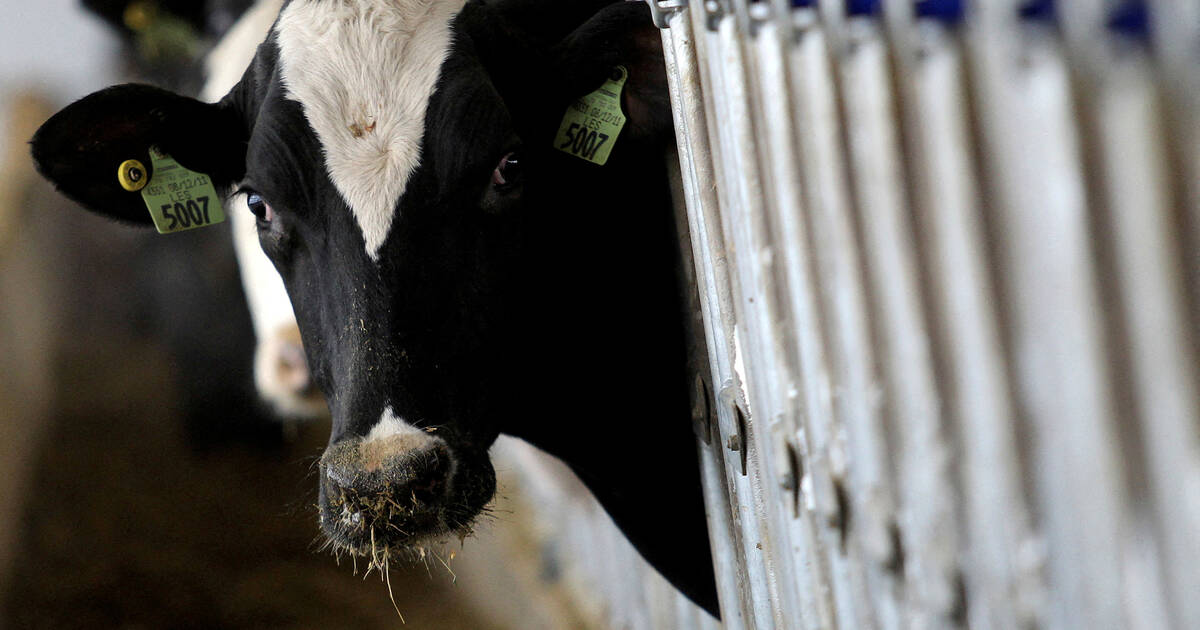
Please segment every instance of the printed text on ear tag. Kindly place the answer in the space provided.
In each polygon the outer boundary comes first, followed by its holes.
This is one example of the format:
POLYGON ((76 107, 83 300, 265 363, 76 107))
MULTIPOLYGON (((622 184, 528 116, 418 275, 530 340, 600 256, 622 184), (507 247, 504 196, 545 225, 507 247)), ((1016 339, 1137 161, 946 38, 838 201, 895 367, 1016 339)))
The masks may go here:
POLYGON ((627 70, 619 65, 608 80, 596 90, 584 96, 569 106, 554 140, 555 148, 598 165, 604 165, 626 120, 621 110, 621 91, 628 76, 627 70))
POLYGON ((150 147, 149 151, 152 162, 151 179, 140 191, 158 232, 164 234, 221 223, 226 219, 221 202, 208 175, 188 170, 156 147, 150 147))

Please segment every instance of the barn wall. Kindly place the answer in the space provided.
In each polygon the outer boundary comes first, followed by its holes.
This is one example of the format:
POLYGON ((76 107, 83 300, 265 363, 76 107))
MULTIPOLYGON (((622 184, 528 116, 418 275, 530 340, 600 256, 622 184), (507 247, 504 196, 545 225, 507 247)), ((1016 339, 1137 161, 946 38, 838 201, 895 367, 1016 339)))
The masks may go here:
POLYGON ((709 414, 701 422, 701 448, 725 628, 961 628, 1200 628, 1200 363, 1196 359, 1200 285, 1200 7, 1193 1, 971 2, 962 16, 956 2, 771 2, 652 0, 667 54, 691 241, 711 368, 702 378, 709 414))
POLYGON ((31 137, 33 130, 52 111, 49 101, 38 90, 21 90, 0 96, 0 119, 4 128, 0 132, 0 171, 5 175, 0 181, 0 598, 9 590, 9 570, 16 559, 17 535, 37 449, 42 442, 51 414, 53 362, 60 316, 54 306, 61 289, 54 276, 56 235, 47 215, 58 209, 49 194, 49 187, 38 179, 26 155, 24 143, 3 139, 31 137))

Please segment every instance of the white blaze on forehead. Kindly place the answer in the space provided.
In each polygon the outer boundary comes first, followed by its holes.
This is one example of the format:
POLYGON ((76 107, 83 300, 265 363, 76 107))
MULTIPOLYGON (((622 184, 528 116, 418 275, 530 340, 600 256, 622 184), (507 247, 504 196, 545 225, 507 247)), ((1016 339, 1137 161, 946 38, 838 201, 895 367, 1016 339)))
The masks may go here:
POLYGON ((288 97, 302 104, 306 117, 323 145, 326 169, 362 229, 368 255, 374 260, 390 230, 397 203, 419 161, 427 105, 451 44, 450 22, 465 0, 294 0, 282 12, 276 28, 282 78, 288 97))

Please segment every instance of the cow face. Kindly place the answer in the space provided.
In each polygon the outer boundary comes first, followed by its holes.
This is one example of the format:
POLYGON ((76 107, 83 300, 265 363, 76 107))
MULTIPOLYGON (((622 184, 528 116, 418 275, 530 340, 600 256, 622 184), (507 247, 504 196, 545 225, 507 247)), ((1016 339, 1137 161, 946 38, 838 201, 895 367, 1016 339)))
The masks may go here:
MULTIPOLYGON (((662 140, 670 125, 657 55, 644 56, 657 37, 640 2, 566 8, 532 26, 515 27, 511 16, 535 16, 526 2, 492 5, 441 0, 295 0, 286 6, 243 79, 220 104, 209 105, 145 86, 120 86, 86 97, 49 120, 33 141, 39 169, 65 193, 92 209, 135 223, 149 221, 141 198, 118 187, 115 166, 156 146, 192 170, 205 172, 235 192, 255 216, 261 245, 285 282, 300 327, 312 377, 326 396, 334 420, 330 442, 320 461, 320 523, 337 548, 376 558, 450 534, 464 535, 495 491, 495 476, 486 452, 500 431, 528 434, 521 422, 531 413, 530 373, 563 356, 545 330, 564 330, 561 322, 544 320, 562 304, 554 295, 575 234, 550 230, 567 197, 616 186, 578 185, 581 179, 612 179, 605 169, 556 151, 553 142, 564 111, 574 99, 597 88, 620 64, 629 70, 623 105, 630 118, 612 160, 662 140)), ((587 301, 577 297, 566 300, 577 312, 587 301)), ((600 268, 590 260, 584 283, 600 268)))

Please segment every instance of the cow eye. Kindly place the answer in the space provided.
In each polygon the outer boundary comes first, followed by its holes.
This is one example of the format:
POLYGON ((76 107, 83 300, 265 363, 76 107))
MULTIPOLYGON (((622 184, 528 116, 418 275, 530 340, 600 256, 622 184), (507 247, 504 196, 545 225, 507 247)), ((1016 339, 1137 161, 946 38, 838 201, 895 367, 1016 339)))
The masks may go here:
POLYGON ((274 213, 269 204, 256 192, 251 191, 247 193, 246 201, 247 205, 258 221, 264 223, 269 223, 274 217, 274 213))
POLYGON ((510 152, 503 156, 492 174, 492 184, 499 187, 513 186, 520 182, 522 171, 521 161, 519 155, 515 152, 510 152))
POLYGON ((480 207, 489 214, 502 214, 510 211, 519 205, 523 190, 524 170, 523 162, 518 151, 512 151, 506 153, 500 158, 491 175, 489 185, 485 187, 480 202, 480 207))

